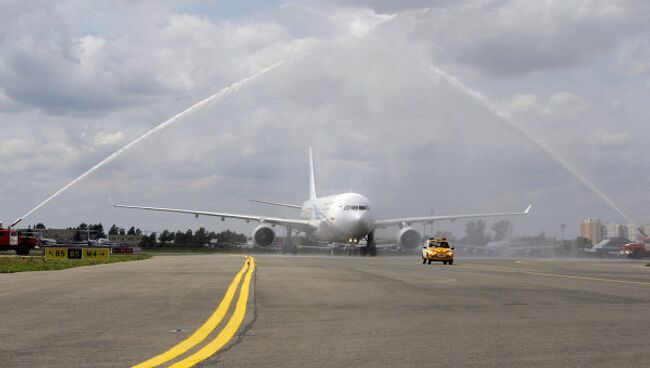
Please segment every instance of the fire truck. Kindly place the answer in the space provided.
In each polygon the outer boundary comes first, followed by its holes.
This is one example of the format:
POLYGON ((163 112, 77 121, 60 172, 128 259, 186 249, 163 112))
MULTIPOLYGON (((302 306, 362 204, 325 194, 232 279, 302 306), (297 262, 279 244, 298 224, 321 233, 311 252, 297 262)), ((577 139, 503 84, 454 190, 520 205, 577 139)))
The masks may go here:
POLYGON ((40 241, 34 232, 23 232, 16 230, 3 228, 0 222, 0 251, 5 250, 14 250, 17 255, 28 255, 33 248, 40 245, 40 241))
POLYGON ((650 238, 641 228, 637 228, 638 236, 636 242, 630 243, 624 245, 622 253, 629 258, 640 258, 647 257, 650 253, 650 238))

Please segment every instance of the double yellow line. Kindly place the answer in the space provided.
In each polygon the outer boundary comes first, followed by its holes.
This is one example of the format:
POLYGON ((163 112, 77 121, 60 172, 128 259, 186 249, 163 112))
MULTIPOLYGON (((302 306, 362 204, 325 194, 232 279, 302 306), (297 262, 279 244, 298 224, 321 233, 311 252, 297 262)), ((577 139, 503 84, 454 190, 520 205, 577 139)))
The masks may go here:
POLYGON ((208 358, 217 352, 231 340, 243 322, 246 312, 252 276, 255 269, 255 262, 253 257, 246 256, 246 261, 231 283, 218 307, 208 319, 189 337, 163 353, 136 365, 132 368, 144 368, 155 367, 173 360, 201 343, 214 331, 217 326, 225 317, 229 310, 241 280, 244 278, 234 310, 226 324, 214 339, 210 341, 199 350, 168 367, 177 368, 191 367, 208 358))

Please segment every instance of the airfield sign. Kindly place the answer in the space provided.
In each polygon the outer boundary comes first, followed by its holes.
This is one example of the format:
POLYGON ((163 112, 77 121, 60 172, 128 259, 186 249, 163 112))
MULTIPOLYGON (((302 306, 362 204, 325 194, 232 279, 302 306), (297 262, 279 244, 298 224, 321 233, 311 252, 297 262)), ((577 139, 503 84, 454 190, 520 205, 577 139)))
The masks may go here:
POLYGON ((110 252, 110 248, 95 248, 63 247, 47 247, 45 250, 45 259, 50 260, 76 259, 95 260, 105 260, 109 259, 110 252))

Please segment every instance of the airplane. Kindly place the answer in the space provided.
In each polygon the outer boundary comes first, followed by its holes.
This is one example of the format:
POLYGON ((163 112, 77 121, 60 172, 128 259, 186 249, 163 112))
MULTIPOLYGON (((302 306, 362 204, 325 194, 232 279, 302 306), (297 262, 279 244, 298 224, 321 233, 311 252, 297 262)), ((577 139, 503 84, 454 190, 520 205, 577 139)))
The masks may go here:
POLYGON ((321 197, 317 196, 316 191, 312 150, 310 146, 309 151, 309 199, 301 205, 259 200, 252 201, 269 205, 293 208, 300 211, 300 216, 296 218, 287 218, 185 209, 116 204, 111 202, 114 207, 119 208, 191 214, 198 218, 200 215, 220 217, 223 222, 226 218, 258 223, 251 234, 255 245, 265 247, 271 245, 276 238, 275 225, 287 228, 287 235, 282 248, 283 252, 290 251, 295 254, 298 249, 290 244, 292 236, 302 233, 311 241, 316 243, 345 244, 358 248, 361 255, 376 256, 377 250, 374 239, 375 230, 395 226, 399 228, 396 239, 398 244, 404 248, 412 249, 420 243, 422 238, 419 232, 410 226, 415 223, 430 223, 441 220, 452 220, 483 217, 527 215, 533 205, 529 205, 523 212, 508 212, 475 214, 411 217, 384 219, 375 219, 371 202, 366 196, 351 192, 321 197))

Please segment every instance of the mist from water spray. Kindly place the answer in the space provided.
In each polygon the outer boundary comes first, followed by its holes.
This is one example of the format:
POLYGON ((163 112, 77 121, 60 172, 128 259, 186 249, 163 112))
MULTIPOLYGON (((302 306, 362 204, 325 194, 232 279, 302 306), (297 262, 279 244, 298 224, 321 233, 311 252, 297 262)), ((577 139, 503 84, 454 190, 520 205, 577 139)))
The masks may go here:
POLYGON ((218 102, 270 71, 277 68, 284 63, 284 60, 280 60, 248 77, 232 84, 196 103, 133 140, 67 184, 21 217, 14 221, 9 227, 12 227, 51 201, 88 176, 111 162, 136 145, 171 125, 179 121, 184 116, 211 103, 218 102))
POLYGON ((479 92, 472 89, 467 86, 456 77, 444 71, 433 65, 429 66, 436 75, 464 94, 469 96, 485 109, 497 117, 503 123, 512 129, 556 162, 570 174, 577 179, 625 219, 630 224, 635 222, 606 194, 590 181, 587 177, 574 167, 566 160, 542 142, 536 139, 514 122, 511 117, 489 101, 486 97, 479 92))
MULTIPOLYGON (((283 59, 269 66, 246 78, 233 84, 210 96, 198 102, 130 142, 117 151, 76 178, 60 189, 21 217, 14 221, 9 227, 12 227, 54 199, 85 178, 101 168, 111 162, 137 144, 145 140, 156 133, 177 122, 184 116, 210 103, 219 101, 238 90, 242 87, 283 64, 286 61, 283 59)), ((362 24, 360 19, 353 24, 348 35, 341 38, 339 41, 344 41, 350 38, 363 38, 373 31, 381 25, 395 18, 395 15, 382 15, 369 24, 362 24)), ((296 53, 304 49, 310 41, 316 41, 312 39, 310 40, 304 40, 298 43, 297 47, 292 50, 296 53)))
MULTIPOLYGON (((504 123, 559 164, 568 172, 582 183, 630 223, 634 222, 629 216, 620 209, 613 200, 597 187, 584 175, 562 157, 513 122, 509 115, 503 112, 478 91, 473 90, 465 85, 456 77, 432 65, 431 70, 438 76, 458 90, 471 97, 481 106, 497 117, 500 121, 504 123)), ((67 184, 10 225, 11 228, 85 178, 117 158, 137 144, 178 121, 184 116, 212 102, 218 102, 261 76, 282 65, 285 60, 281 60, 244 79, 239 81, 196 103, 150 130, 127 144, 67 184)), ((352 37, 363 38, 376 29, 381 25, 396 19, 400 16, 409 16, 429 10, 427 9, 406 12, 379 17, 379 20, 365 29, 361 33, 357 32, 342 38, 342 40, 352 37)), ((305 44, 301 44, 299 49, 305 44)))

